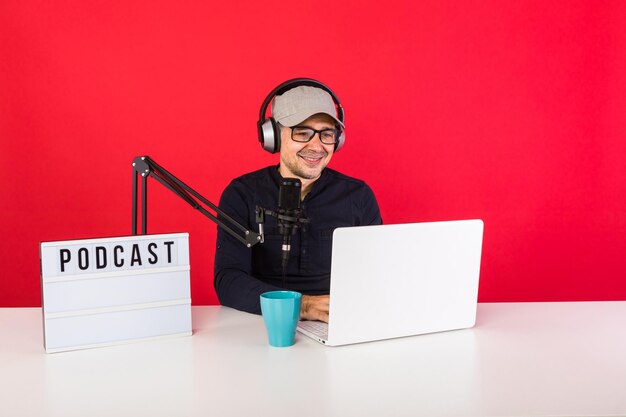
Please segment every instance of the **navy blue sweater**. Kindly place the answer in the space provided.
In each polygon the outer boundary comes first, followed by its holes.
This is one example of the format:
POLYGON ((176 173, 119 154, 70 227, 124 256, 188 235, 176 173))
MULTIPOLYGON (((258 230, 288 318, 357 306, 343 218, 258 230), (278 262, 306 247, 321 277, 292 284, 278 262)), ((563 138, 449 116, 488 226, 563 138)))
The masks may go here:
MULTIPOLYGON (((290 257, 286 273, 286 288, 310 295, 329 294, 332 239, 332 231, 337 227, 382 224, 381 215, 373 192, 363 181, 348 177, 336 171, 326 168, 302 202, 301 208, 310 223, 299 227, 292 237, 290 257)), ((259 295, 264 292, 282 289, 282 276, 281 253, 282 237, 279 233, 275 217, 267 216, 265 224, 265 243, 258 244, 250 249, 219 228, 214 268, 214 286, 221 304, 260 315, 259 295)), ((223 192, 219 205, 221 209, 250 230, 257 231, 255 209, 257 205, 274 211, 277 207, 280 179, 277 166, 271 166, 240 177, 232 181, 223 192)))

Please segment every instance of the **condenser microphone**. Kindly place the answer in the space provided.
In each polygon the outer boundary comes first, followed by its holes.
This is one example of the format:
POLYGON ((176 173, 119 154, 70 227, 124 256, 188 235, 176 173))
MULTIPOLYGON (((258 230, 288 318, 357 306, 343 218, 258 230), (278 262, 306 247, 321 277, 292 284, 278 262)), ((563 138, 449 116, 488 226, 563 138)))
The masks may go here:
POLYGON ((278 217, 277 215, 279 233, 283 236, 282 253, 282 262, 283 280, 284 280, 291 247, 291 237, 299 223, 305 221, 301 216, 300 204, 301 194, 301 180, 294 178, 282 178, 280 183, 278 207, 278 217))

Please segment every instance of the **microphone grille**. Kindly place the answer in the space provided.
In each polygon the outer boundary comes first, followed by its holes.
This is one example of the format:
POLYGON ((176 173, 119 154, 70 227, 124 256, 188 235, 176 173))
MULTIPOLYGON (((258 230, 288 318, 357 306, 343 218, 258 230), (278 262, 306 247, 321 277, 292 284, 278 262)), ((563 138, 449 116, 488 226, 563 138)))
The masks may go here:
POLYGON ((301 180, 294 178, 282 178, 279 191, 279 198, 278 205, 280 209, 289 210, 297 210, 300 208, 301 188, 301 180))

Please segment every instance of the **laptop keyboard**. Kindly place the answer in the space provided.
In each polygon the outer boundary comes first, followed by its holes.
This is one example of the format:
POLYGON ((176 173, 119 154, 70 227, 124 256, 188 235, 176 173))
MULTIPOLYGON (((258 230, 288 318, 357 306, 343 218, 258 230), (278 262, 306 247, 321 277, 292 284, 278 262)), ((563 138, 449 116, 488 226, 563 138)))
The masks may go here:
POLYGON ((318 337, 327 341, 328 337, 328 324, 324 322, 316 321, 299 321, 299 327, 309 332, 314 334, 318 337))

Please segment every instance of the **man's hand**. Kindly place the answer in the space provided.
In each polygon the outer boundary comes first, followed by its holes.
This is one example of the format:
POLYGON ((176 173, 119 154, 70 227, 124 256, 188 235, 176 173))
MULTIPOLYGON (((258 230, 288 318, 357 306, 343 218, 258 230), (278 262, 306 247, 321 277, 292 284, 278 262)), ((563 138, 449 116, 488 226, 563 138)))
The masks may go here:
POLYGON ((329 317, 329 295, 311 296, 303 295, 301 301, 301 320, 316 320, 328 323, 329 317))

